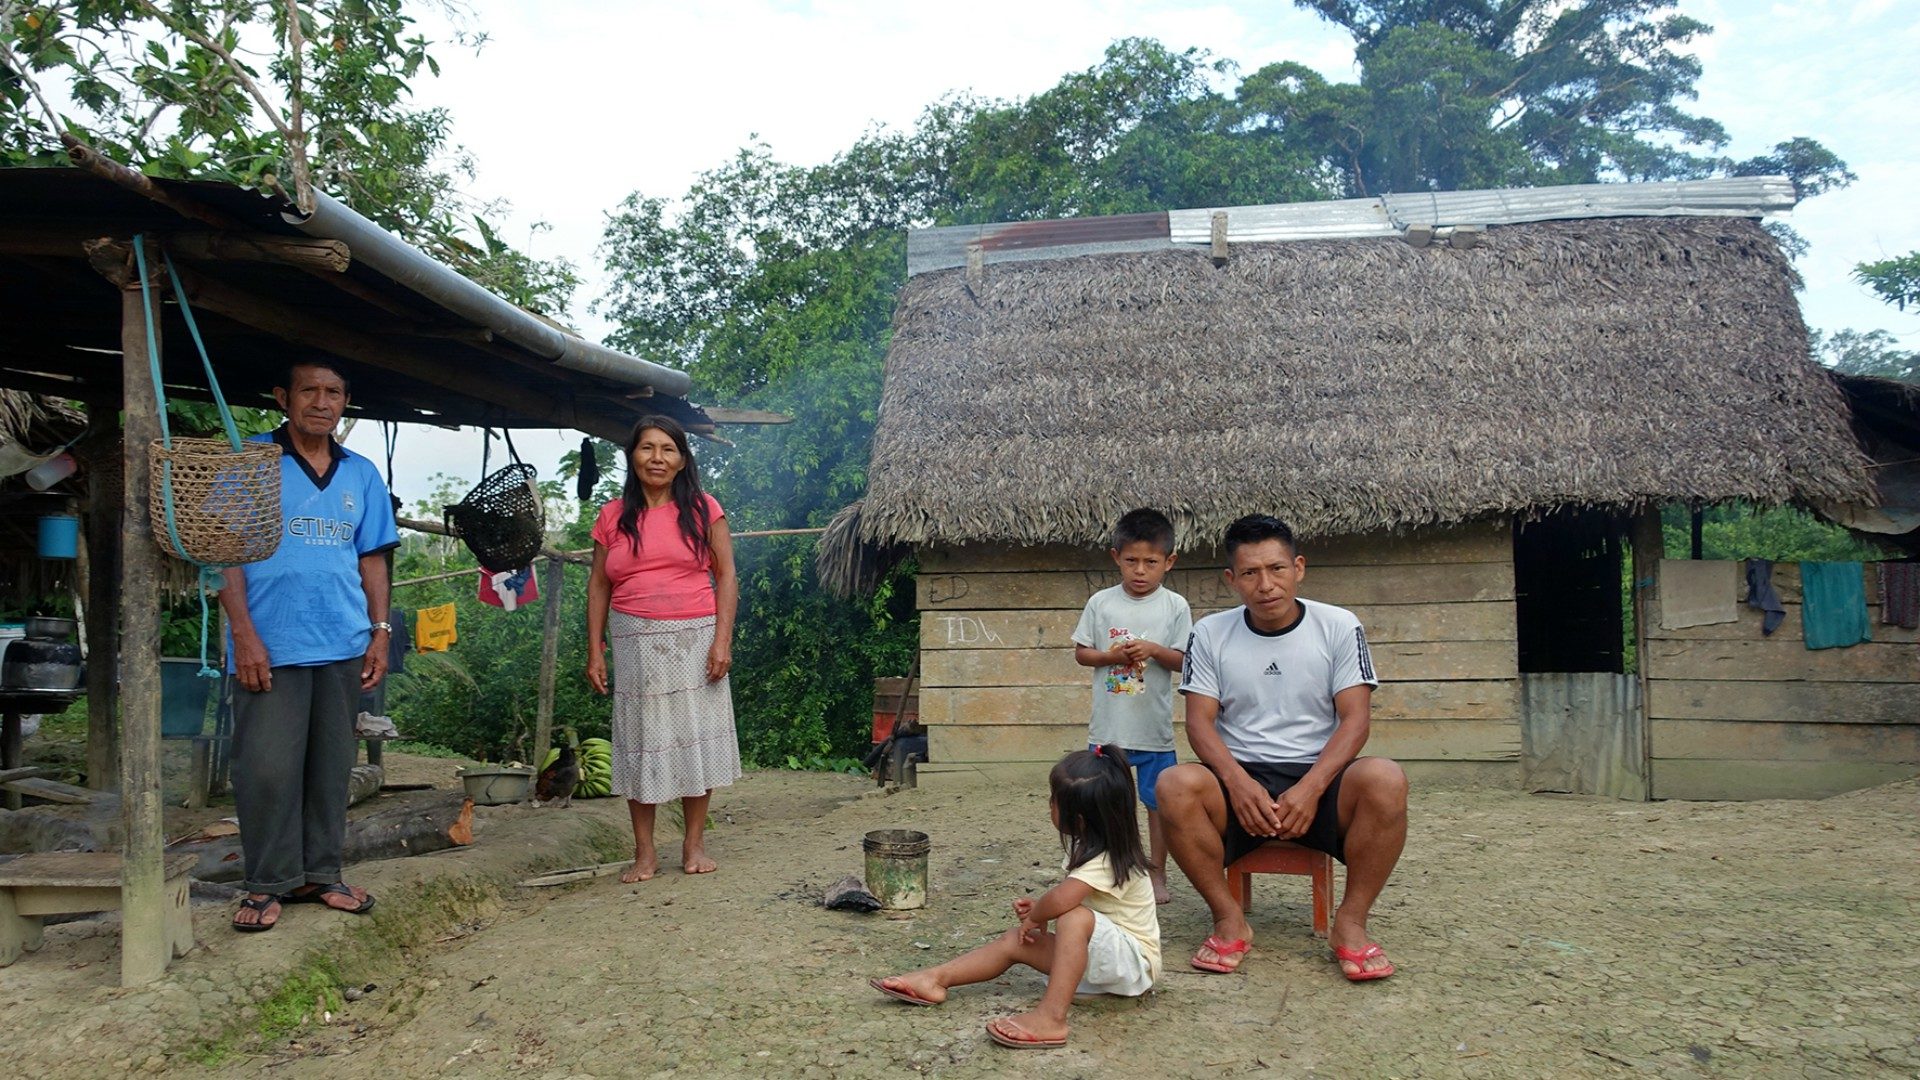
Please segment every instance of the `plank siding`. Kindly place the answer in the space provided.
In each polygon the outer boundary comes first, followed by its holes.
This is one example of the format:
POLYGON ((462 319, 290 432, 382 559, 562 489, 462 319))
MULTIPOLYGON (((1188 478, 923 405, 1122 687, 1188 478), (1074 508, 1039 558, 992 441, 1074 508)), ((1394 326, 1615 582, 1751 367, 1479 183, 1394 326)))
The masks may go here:
POLYGON ((1787 616, 1773 636, 1762 635, 1760 611, 1740 605, 1736 622, 1669 630, 1651 624, 1642 651, 1646 666, 1653 794, 1657 798, 1708 799, 1819 797, 1920 774, 1920 631, 1880 624, 1876 566, 1868 563, 1864 573, 1873 641, 1843 649, 1806 650, 1802 631, 1799 564, 1776 563, 1773 578, 1787 616))
MULTIPOLYGON (((1373 753, 1491 768, 1518 761, 1520 736, 1510 528, 1502 521, 1407 534, 1314 541, 1304 547, 1309 564, 1301 595, 1352 609, 1366 625, 1383 685, 1374 697, 1373 753)), ((951 763, 1044 761, 1084 744, 1092 672, 1073 661, 1071 636, 1087 597, 1118 580, 1108 553, 1054 545, 1031 548, 977 547, 921 549, 917 598, 921 613, 922 721, 929 726, 933 760, 951 763)), ((1166 584, 1187 598, 1198 618, 1239 604, 1221 571, 1218 551, 1185 552, 1166 584)), ((1191 759, 1183 731, 1184 702, 1176 696, 1172 713, 1182 754, 1191 759)))

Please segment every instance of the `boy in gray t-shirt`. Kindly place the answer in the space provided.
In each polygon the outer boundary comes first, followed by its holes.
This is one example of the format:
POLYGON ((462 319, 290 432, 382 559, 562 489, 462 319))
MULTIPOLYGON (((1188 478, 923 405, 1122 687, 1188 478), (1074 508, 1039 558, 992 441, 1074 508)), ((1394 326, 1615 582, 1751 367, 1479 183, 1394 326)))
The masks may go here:
POLYGON ((1180 670, 1185 656, 1178 646, 1187 640, 1193 623, 1186 599, 1161 584, 1175 562, 1173 524, 1160 512, 1144 508, 1124 514, 1115 528, 1110 554, 1121 571, 1122 583, 1097 592, 1088 602, 1072 635, 1077 663, 1094 668, 1089 748, 1111 745, 1123 748, 1132 767, 1140 799, 1148 811, 1151 875, 1157 903, 1169 902, 1165 871, 1166 847, 1154 788, 1161 772, 1175 763, 1172 712, 1173 672, 1180 670))

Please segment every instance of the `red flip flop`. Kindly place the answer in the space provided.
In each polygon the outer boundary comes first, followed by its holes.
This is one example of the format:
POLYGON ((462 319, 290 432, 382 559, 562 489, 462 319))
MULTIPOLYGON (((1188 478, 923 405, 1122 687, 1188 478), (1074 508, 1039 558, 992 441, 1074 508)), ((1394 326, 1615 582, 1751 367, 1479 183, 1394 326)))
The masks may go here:
POLYGON ((1002 1018, 989 1022, 986 1026, 986 1032, 997 1044, 1016 1049, 1047 1049, 1064 1047, 1068 1040, 1065 1036, 1055 1039, 1040 1039, 1013 1022, 1010 1018, 1002 1018))
POLYGON ((1361 969, 1357 972, 1349 973, 1342 969, 1342 973, 1347 980, 1352 982, 1369 981, 1385 978, 1394 974, 1396 969, 1390 961, 1386 967, 1370 971, 1365 969, 1365 962, 1376 957, 1384 957, 1384 951, 1378 944, 1370 943, 1364 949, 1356 950, 1343 947, 1335 947, 1333 951, 1336 962, 1352 963, 1361 969))
POLYGON ((1215 935, 1207 938, 1201 948, 1213 950, 1219 961, 1203 961, 1197 952, 1189 962, 1192 967, 1203 972, 1225 974, 1235 973, 1250 950, 1250 943, 1244 939, 1227 941, 1215 935), (1224 962, 1231 957, 1240 957, 1229 964, 1224 962))
POLYGON ((907 990, 896 989, 884 985, 884 980, 875 978, 869 980, 870 986, 885 995, 916 1006, 934 1006, 941 1003, 923 998, 907 990))

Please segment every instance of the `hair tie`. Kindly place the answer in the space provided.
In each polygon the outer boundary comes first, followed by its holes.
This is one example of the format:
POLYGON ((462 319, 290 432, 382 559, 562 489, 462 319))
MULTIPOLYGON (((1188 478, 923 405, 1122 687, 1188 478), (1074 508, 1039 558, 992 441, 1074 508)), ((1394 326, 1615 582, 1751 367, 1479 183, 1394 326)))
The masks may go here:
POLYGON ((1093 749, 1093 751, 1097 757, 1105 757, 1102 746, 1096 745, 1093 749))

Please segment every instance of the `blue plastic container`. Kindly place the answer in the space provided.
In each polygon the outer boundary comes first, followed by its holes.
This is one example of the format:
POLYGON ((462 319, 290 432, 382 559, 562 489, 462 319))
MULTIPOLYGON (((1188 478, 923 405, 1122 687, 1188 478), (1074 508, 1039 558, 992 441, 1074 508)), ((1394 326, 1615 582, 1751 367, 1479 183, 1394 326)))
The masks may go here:
POLYGON ((217 680, 199 676, 200 662, 197 658, 161 658, 162 738, 189 738, 203 734, 206 708, 210 692, 217 680))
POLYGON ((47 515, 38 519, 38 555, 43 558, 60 559, 75 559, 78 553, 79 517, 72 515, 47 515))

